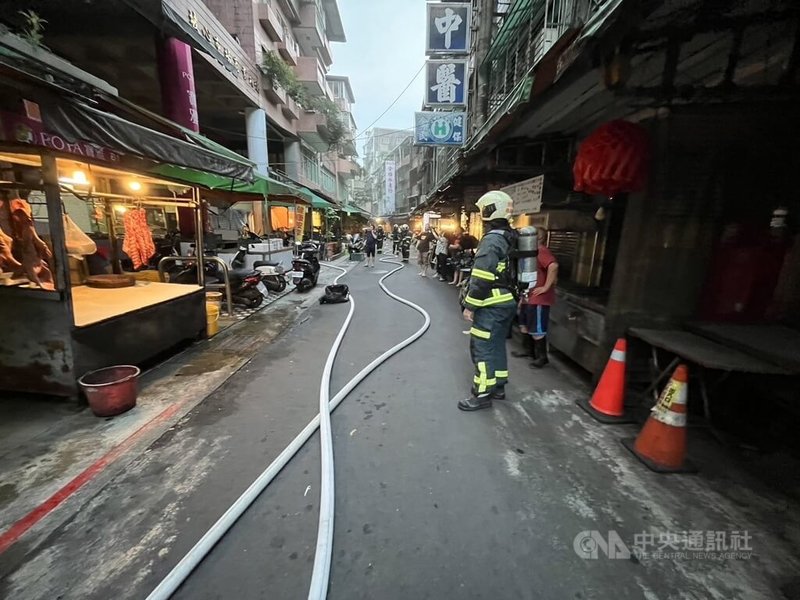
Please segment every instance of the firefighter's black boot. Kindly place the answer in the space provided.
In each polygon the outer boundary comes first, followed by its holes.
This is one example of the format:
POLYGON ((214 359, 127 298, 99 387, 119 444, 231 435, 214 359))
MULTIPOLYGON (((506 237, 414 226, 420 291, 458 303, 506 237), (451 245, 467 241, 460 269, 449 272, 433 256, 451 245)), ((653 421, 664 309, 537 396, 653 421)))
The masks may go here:
POLYGON ((492 407, 492 398, 491 393, 484 393, 486 394, 472 395, 466 399, 465 399, 458 402, 458 409, 465 411, 475 411, 492 407))
POLYGON ((492 392, 490 396, 492 400, 506 400, 505 385, 501 386, 497 386, 492 392))
POLYGON ((539 339, 534 339, 534 359, 531 363, 531 366, 535 368, 542 368, 549 363, 548 356, 547 341, 546 337, 539 339))
POLYGON ((533 337, 526 333, 523 337, 522 346, 522 351, 511 351, 512 356, 517 357, 535 357, 534 341, 533 337))

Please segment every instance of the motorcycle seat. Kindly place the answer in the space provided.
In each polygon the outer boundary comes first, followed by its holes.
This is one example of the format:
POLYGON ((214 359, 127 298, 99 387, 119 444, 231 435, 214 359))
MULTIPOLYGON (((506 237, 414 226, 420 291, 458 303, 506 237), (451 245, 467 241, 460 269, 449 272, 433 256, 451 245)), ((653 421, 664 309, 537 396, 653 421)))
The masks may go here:
POLYGON ((229 269, 228 274, 229 280, 232 286, 235 283, 239 283, 247 277, 258 273, 252 270, 244 268, 245 269, 229 269))
POLYGON ((281 263, 280 262, 270 261, 258 261, 254 262, 254 268, 256 268, 264 266, 276 267, 281 265, 281 263))

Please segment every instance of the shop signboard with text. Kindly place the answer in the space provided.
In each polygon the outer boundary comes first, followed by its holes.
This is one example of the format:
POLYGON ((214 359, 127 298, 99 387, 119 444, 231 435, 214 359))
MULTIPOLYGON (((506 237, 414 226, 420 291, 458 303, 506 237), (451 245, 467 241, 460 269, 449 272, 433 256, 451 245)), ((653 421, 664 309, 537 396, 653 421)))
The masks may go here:
POLYGON ((443 146, 462 146, 465 142, 467 119, 466 112, 459 111, 455 112, 415 112, 415 132, 414 145, 443 146))
POLYGON ((427 15, 426 54, 430 55, 439 54, 469 54, 470 49, 471 19, 471 4, 467 2, 428 2, 427 7, 427 15))
POLYGON ((306 206, 297 204, 295 207, 295 217, 294 222, 295 240, 299 241, 303 239, 305 224, 306 206))
POLYGON ((513 206, 512 215, 516 216, 541 212, 544 179, 544 175, 541 175, 536 177, 513 184, 504 188, 500 191, 506 192, 513 200, 513 206))
POLYGON ((385 163, 385 184, 383 214, 392 214, 395 210, 396 180, 396 165, 395 161, 387 160, 385 163))
POLYGON ((99 161, 109 163, 119 163, 122 157, 120 152, 98 144, 78 139, 69 139, 62 134, 48 131, 40 118, 36 119, 22 115, 0 111, 0 137, 3 141, 29 144, 81 157, 91 161, 99 161))
POLYGON ((467 68, 468 61, 461 59, 451 60, 429 60, 426 65, 426 89, 425 102, 426 106, 439 108, 450 107, 464 107, 467 102, 467 68))

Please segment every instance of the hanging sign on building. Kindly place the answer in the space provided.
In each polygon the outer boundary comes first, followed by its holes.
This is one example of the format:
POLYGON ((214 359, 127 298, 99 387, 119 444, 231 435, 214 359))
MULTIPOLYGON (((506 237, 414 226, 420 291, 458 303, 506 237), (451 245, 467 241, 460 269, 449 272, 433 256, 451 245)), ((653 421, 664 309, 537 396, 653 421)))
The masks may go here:
POLYGON ((428 2, 427 7, 427 17, 426 54, 469 54, 470 48, 471 18, 471 4, 466 2, 428 2))
POLYGON ((294 227, 295 239, 299 241, 303 239, 305 228, 306 206, 302 205, 296 205, 295 210, 294 227))
POLYGON ((466 131, 467 117, 465 112, 415 112, 415 145, 450 146, 462 146, 466 138, 466 131))
POLYGON ((384 162, 385 168, 385 184, 383 214, 390 214, 394 212, 395 208, 396 180, 396 165, 395 161, 388 160, 384 162))
POLYGON ((512 214, 514 216, 541 212, 543 190, 544 176, 542 175, 516 183, 501 189, 513 199, 513 207, 512 214))
POLYGON ((466 105, 467 91, 467 60, 429 60, 426 65, 426 91, 425 102, 426 106, 439 108, 446 107, 457 107, 466 105))

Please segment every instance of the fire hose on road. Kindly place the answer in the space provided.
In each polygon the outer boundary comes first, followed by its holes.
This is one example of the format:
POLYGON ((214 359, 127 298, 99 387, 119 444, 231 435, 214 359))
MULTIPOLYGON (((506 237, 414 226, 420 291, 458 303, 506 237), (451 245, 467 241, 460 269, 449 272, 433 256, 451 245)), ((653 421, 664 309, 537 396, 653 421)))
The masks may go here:
MULTIPOLYGON (((430 316, 423 308, 391 292, 385 285, 384 281, 404 267, 403 263, 383 258, 380 262, 399 265, 379 279, 379 286, 388 296, 420 313, 424 318, 424 322, 418 330, 377 357, 352 378, 333 398, 328 397, 332 367, 342 341, 354 314, 355 302, 351 294, 349 312, 332 345, 324 367, 320 385, 320 413, 311 421, 306 426, 227 510, 178 563, 148 596, 146 600, 167 600, 188 577, 210 552, 217 543, 319 428, 321 447, 321 476, 319 522, 315 558, 308 598, 312 600, 320 600, 326 598, 330 571, 334 521, 335 497, 332 439, 331 435, 330 414, 355 387, 380 365, 421 337, 430 326, 430 316)), ((335 284, 347 271, 343 268, 331 265, 323 265, 343 272, 335 280, 335 284)))

